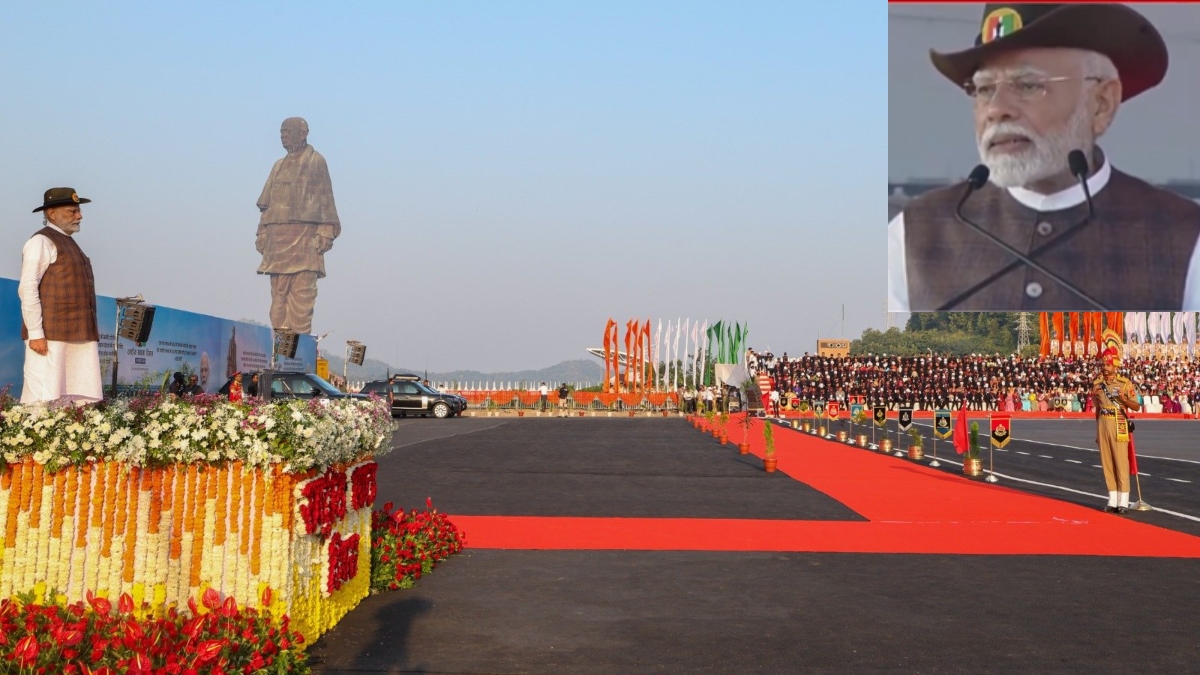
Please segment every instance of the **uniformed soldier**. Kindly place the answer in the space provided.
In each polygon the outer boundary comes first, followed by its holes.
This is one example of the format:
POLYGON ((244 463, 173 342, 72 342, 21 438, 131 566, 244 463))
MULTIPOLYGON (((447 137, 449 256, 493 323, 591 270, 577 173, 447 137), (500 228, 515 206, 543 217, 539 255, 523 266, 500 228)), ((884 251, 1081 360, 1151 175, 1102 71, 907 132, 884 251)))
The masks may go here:
POLYGON ((1128 509, 1130 487, 1128 454, 1129 426, 1127 411, 1140 411, 1136 388, 1129 379, 1116 372, 1121 365, 1120 352, 1114 341, 1115 331, 1109 338, 1106 330, 1105 349, 1101 352, 1102 374, 1093 381, 1092 392, 1095 402, 1097 418, 1097 442, 1109 497, 1105 512, 1125 513, 1128 509))

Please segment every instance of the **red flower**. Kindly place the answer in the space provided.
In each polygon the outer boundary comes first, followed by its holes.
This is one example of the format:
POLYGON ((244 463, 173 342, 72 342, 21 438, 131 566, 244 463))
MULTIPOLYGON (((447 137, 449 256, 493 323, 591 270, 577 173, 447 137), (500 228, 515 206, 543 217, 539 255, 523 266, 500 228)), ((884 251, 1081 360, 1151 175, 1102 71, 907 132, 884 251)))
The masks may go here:
POLYGON ((152 663, 148 657, 141 653, 135 653, 128 663, 129 671, 132 675, 151 675, 152 671, 152 663))
POLYGON ((185 622, 182 629, 183 634, 190 638, 195 638, 201 631, 203 629, 204 623, 203 617, 195 616, 185 622))
POLYGON ((195 665, 202 665, 217 658, 226 645, 226 640, 206 640, 198 645, 195 651, 196 656, 195 665))
POLYGON ((88 600, 95 612, 101 615, 106 616, 110 614, 112 609, 112 605, 110 601, 104 598, 92 596, 89 590, 89 596, 88 600))
POLYGON ((225 600, 220 609, 220 614, 227 618, 236 616, 238 613, 236 602, 232 596, 228 596, 225 600))
POLYGON ((133 598, 127 593, 122 593, 118 601, 118 612, 125 614, 130 613, 134 610, 133 598))
POLYGON ((37 639, 31 635, 27 635, 18 641, 11 657, 17 661, 20 667, 28 667, 35 663, 40 650, 37 639))
POLYGON ((83 638, 83 632, 79 629, 59 627, 55 633, 56 642, 63 647, 71 647, 80 643, 83 638))
POLYGON ((214 588, 210 587, 205 590, 202 596, 202 603, 210 611, 218 609, 221 605, 221 600, 220 595, 214 588))

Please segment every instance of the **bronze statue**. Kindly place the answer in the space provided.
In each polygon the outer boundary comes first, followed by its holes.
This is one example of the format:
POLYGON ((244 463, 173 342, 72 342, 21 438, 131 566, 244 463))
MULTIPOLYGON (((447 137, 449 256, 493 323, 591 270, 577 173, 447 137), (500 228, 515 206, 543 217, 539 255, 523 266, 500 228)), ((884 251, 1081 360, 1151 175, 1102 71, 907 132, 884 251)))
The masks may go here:
POLYGON ((257 273, 270 275, 272 299, 270 317, 273 328, 304 334, 310 333, 318 279, 326 276, 323 257, 341 232, 328 169, 324 158, 307 143, 308 125, 303 118, 293 117, 284 120, 281 129, 281 141, 288 154, 275 163, 257 204, 261 214, 255 246, 264 257, 257 273))

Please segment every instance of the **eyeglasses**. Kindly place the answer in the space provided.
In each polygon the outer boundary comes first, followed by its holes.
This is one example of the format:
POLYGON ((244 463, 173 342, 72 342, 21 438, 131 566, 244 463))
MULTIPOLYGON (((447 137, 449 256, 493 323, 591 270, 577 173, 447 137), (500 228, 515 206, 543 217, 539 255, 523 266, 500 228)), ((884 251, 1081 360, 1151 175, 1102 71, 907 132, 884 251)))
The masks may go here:
POLYGON ((962 86, 967 95, 978 105, 990 104, 998 93, 1002 85, 1009 85, 1017 100, 1024 103, 1029 103, 1042 99, 1046 95, 1049 83, 1079 80, 1101 82, 1105 79, 1093 76, 1080 78, 1076 77, 1061 76, 1057 77, 1004 79, 978 84, 972 81, 966 82, 962 86))

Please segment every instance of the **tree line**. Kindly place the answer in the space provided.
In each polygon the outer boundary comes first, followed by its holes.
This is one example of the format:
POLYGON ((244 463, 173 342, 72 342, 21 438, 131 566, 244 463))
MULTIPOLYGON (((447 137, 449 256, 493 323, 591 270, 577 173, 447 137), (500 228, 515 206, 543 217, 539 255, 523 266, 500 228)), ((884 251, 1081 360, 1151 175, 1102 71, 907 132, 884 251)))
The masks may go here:
MULTIPOLYGON (((932 353, 957 355, 980 354, 1011 354, 1016 352, 1018 339, 1018 314, 994 312, 932 312, 911 314, 903 330, 893 327, 885 331, 869 328, 851 343, 851 355, 869 354, 912 355, 932 353)), ((1031 344, 1023 351, 1025 355, 1036 355, 1040 339, 1036 314, 1030 313, 1027 320, 1030 326, 1029 339, 1031 344)))

